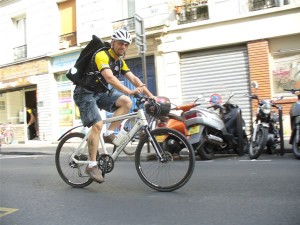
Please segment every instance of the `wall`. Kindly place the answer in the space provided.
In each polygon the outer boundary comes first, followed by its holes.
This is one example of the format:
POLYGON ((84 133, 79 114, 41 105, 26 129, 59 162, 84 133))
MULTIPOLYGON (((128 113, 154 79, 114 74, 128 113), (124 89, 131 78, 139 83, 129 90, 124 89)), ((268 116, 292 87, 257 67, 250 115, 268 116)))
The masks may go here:
POLYGON ((15 33, 16 29, 12 19, 22 16, 26 16, 26 29, 27 51, 27 58, 32 58, 45 55, 49 52, 57 51, 59 42, 58 38, 60 34, 60 30, 59 13, 56 1, 50 0, 21 0, 19 1, 15 1, 9 4, 0 5, 0 25, 1 29, 0 42, 0 65, 10 63, 14 61, 13 47, 17 47, 16 44, 17 39, 15 33))

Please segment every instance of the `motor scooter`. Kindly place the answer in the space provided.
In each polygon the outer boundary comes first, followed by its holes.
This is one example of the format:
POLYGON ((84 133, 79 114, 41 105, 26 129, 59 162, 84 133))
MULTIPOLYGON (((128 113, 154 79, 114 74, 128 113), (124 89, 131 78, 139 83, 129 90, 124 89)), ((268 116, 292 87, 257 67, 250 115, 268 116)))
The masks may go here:
POLYGON ((289 142, 292 146, 293 153, 296 159, 300 159, 300 89, 285 89, 283 90, 288 91, 296 95, 298 99, 296 103, 293 104, 290 110, 291 132, 292 130, 290 140, 289 142))
MULTIPOLYGON (((242 118, 242 113, 239 107, 235 104, 230 103, 229 101, 234 94, 232 93, 226 103, 222 105, 220 102, 212 105, 212 108, 216 110, 219 109, 219 113, 206 108, 195 108, 201 104, 196 102, 201 98, 198 97, 194 102, 177 106, 172 110, 181 110, 182 112, 179 116, 173 113, 169 113, 167 117, 158 118, 160 119, 156 126, 165 126, 179 131, 183 134, 186 135, 189 141, 200 158, 204 160, 210 160, 214 157, 215 153, 233 152, 232 151, 240 156, 244 155, 248 148, 248 141, 245 127, 245 123, 242 118)), ((178 150, 180 150, 178 143, 173 143, 178 145, 178 150)))

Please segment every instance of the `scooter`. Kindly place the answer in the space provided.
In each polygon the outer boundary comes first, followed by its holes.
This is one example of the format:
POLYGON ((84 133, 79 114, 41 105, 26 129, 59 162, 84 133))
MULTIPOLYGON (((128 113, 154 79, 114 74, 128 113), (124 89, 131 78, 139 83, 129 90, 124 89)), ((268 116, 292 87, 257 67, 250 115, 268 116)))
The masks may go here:
MULTIPOLYGON (((282 122, 282 107, 276 104, 276 101, 280 100, 284 97, 278 97, 275 101, 263 99, 259 99, 259 97, 255 94, 251 95, 246 95, 252 100, 257 100, 258 106, 255 120, 253 124, 252 133, 250 141, 249 150, 248 154, 250 159, 257 159, 262 153, 266 146, 267 148, 267 153, 272 154, 276 151, 278 145, 280 148, 280 154, 283 155, 284 153, 283 125, 282 122), (272 111, 272 107, 277 109, 277 111, 272 111)), ((252 82, 252 86, 256 89, 259 87, 256 81, 252 82)))
POLYGON ((202 104, 196 102, 201 98, 198 97, 194 102, 177 106, 172 110, 180 110, 183 112, 179 116, 169 112, 168 117, 160 118, 160 122, 156 126, 165 126, 179 131, 186 136, 194 148, 195 151, 202 160, 210 160, 214 157, 215 153, 229 152, 233 151, 241 157, 247 150, 248 146, 248 141, 245 126, 240 108, 236 105, 229 102, 230 98, 233 97, 233 93, 226 103, 222 105, 219 103, 213 104, 212 108, 220 110, 219 114, 211 110, 204 108, 194 108, 202 104))
POLYGON ((283 90, 288 91, 297 96, 298 100, 297 102, 293 104, 290 110, 291 130, 292 131, 289 143, 293 146, 292 147, 293 153, 296 159, 300 159, 300 89, 285 89, 283 90))

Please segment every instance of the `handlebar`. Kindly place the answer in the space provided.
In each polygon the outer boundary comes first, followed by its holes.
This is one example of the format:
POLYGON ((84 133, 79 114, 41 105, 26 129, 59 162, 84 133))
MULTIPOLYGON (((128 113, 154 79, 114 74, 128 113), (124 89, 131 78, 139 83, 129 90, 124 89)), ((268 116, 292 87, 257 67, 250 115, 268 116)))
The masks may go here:
POLYGON ((300 99, 300 94, 296 94, 296 92, 300 92, 300 89, 284 89, 284 91, 288 91, 291 92, 291 93, 296 95, 298 99, 299 101, 300 99))
POLYGON ((141 105, 148 101, 151 102, 149 101, 154 101, 155 103, 155 99, 146 97, 139 94, 134 94, 133 97, 137 99, 136 104, 136 105, 138 109, 142 106, 141 105))
POLYGON ((295 92, 299 91, 300 93, 300 89, 284 89, 284 91, 288 91, 294 94, 295 94, 295 92))

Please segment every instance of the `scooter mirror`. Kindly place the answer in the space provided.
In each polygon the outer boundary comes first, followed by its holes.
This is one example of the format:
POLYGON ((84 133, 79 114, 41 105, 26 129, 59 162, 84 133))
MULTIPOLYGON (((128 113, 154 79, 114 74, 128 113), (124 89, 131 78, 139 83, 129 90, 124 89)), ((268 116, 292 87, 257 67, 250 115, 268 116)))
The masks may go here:
POLYGON ((200 99, 201 99, 205 96, 202 94, 200 94, 200 96, 199 94, 194 102, 195 103, 200 99))
POLYGON ((253 81, 252 83, 252 87, 256 89, 258 88, 258 84, 257 81, 253 81))

